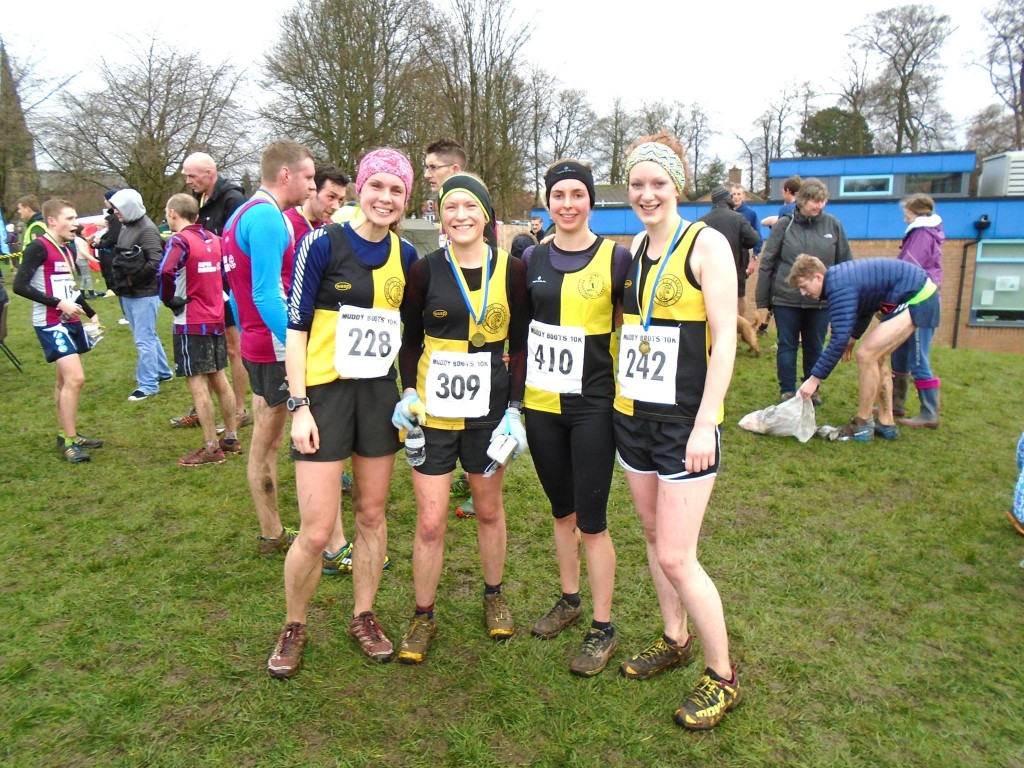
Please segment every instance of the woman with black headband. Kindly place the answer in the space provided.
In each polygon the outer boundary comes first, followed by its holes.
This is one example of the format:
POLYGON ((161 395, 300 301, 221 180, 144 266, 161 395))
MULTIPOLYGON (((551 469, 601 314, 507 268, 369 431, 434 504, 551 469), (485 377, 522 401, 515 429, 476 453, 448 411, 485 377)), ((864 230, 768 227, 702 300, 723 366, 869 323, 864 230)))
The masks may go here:
POLYGON ((621 671, 627 678, 644 679, 693 660, 692 637, 687 634, 687 616, 691 617, 705 656, 706 669, 695 688, 674 714, 677 724, 691 730, 712 729, 741 698, 730 656, 724 615, 718 591, 697 560, 697 542, 720 462, 720 425, 736 352, 737 275, 730 247, 724 236, 701 223, 682 221, 677 209, 686 185, 682 148, 673 137, 663 134, 641 139, 629 152, 626 164, 630 203, 644 230, 634 244, 634 256, 624 294, 617 377, 619 387, 613 420, 618 453, 646 538, 649 564, 664 623, 664 634, 649 647, 622 664, 621 671))
POLYGON ((406 664, 424 661, 435 629, 434 602, 443 564, 444 543, 451 478, 458 460, 468 474, 478 525, 478 543, 484 579, 484 613, 489 636, 497 641, 510 638, 516 629, 501 587, 506 553, 506 530, 502 494, 503 468, 493 470, 487 447, 510 435, 516 456, 526 448, 526 434, 519 415, 525 382, 525 332, 529 317, 523 263, 485 242, 484 235, 491 205, 487 187, 477 177, 463 173, 451 176, 441 185, 439 207, 443 228, 450 238, 447 246, 431 253, 411 267, 402 305, 403 334, 399 362, 404 392, 394 411, 393 422, 399 429, 408 429, 418 422, 425 434, 425 461, 411 472, 417 503, 417 522, 413 552, 413 572, 416 608, 397 657, 406 664), (507 340, 509 344, 507 368, 503 358, 507 340))
POLYGON ((529 248, 523 254, 531 303, 526 384, 527 434, 534 464, 554 515, 554 536, 562 593, 549 612, 534 623, 531 633, 542 638, 552 638, 581 617, 579 544, 581 537, 587 557, 587 573, 593 601, 593 622, 584 637, 580 653, 569 663, 572 674, 588 677, 602 672, 617 647, 618 637, 610 621, 616 562, 615 551, 607 526, 606 512, 615 452, 611 410, 615 392, 613 361, 623 288, 631 258, 629 249, 593 234, 588 224, 595 197, 592 170, 575 160, 559 160, 545 174, 546 200, 555 228, 554 241, 529 248))

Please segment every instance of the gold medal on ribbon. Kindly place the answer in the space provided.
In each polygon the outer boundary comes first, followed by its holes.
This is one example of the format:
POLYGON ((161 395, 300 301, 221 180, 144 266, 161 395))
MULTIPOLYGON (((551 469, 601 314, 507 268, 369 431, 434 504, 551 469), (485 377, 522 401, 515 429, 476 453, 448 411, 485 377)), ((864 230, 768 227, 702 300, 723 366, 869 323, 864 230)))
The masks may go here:
POLYGON ((483 347, 486 341, 484 334, 480 332, 475 332, 472 336, 470 340, 471 343, 474 347, 479 348, 483 347))
POLYGON ((651 345, 649 341, 645 338, 641 340, 638 348, 641 355, 645 357, 648 356, 651 350, 651 345))

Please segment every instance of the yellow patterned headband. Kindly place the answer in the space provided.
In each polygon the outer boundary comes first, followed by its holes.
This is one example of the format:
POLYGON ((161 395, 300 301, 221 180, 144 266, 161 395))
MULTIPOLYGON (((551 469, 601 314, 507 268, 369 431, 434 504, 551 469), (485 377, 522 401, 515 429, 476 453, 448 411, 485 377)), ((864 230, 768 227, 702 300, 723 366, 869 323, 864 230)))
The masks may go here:
POLYGON ((684 195, 685 179, 685 171, 682 163, 677 155, 666 145, 656 142, 646 142, 637 146, 629 155, 626 162, 627 176, 635 166, 641 162, 647 161, 654 162, 665 170, 672 179, 680 195, 684 195))

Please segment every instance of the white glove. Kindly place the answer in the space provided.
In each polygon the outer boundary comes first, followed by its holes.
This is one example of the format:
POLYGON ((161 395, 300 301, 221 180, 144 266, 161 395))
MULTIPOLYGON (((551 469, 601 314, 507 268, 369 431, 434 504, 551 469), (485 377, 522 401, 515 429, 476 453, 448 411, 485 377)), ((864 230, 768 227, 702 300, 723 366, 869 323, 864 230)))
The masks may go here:
POLYGON ((492 441, 500 435, 510 435, 516 442, 517 446, 513 452, 512 458, 518 458, 526 449, 528 444, 525 428, 522 423, 520 409, 513 407, 508 407, 502 419, 492 433, 491 437, 492 441))
POLYGON ((395 428, 409 430, 416 424, 425 425, 426 421, 425 407, 415 390, 410 389, 405 392, 402 398, 395 406, 391 422, 395 428))

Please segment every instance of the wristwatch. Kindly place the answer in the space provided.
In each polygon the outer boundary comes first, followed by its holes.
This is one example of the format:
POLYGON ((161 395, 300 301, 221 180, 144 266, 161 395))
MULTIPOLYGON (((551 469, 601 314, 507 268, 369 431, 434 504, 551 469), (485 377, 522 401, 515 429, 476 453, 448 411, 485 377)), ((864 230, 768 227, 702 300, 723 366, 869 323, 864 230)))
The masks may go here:
POLYGON ((293 412, 303 406, 309 406, 310 402, 309 397, 297 397, 290 396, 286 401, 286 407, 289 412, 293 412))

